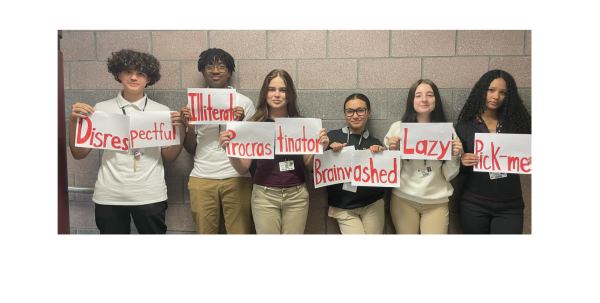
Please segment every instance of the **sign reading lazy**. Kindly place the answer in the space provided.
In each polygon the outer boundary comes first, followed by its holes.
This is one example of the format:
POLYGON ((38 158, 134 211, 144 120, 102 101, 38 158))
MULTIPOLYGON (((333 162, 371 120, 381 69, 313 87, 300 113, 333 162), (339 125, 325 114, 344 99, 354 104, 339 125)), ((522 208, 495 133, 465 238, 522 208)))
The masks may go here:
POLYGON ((347 146, 337 153, 332 150, 325 151, 322 155, 315 155, 314 160, 314 184, 315 188, 327 186, 340 183, 351 182, 352 165, 352 154, 355 149, 354 146, 347 146))
POLYGON ((234 107, 236 104, 236 98, 237 94, 235 89, 221 89, 199 88, 188 88, 188 100, 187 105, 190 109, 191 115, 190 120, 190 124, 224 124, 229 121, 235 121, 234 107))
POLYGON ((531 155, 531 135, 527 134, 503 134, 475 133, 475 154, 479 156, 479 161, 474 167, 474 171, 511 173, 531 174, 531 167, 528 163, 528 159, 531 155))
POLYGON ((415 159, 438 160, 451 160, 451 156, 452 152, 451 143, 453 131, 452 130, 452 123, 402 123, 401 126, 401 148, 403 152, 402 159, 415 159))
POLYGON ((76 139, 75 146, 81 147, 125 151, 131 148, 137 148, 163 146, 176 145, 180 144, 180 136, 178 127, 172 126, 171 115, 169 111, 144 112, 132 112, 127 116, 121 114, 109 113, 100 111, 96 111, 84 119, 78 118, 76 129, 76 139))
POLYGON ((278 118, 275 122, 275 144, 276 154, 322 154, 323 152, 319 137, 319 133, 322 127, 321 119, 307 118, 278 118))
POLYGON ((229 122, 227 125, 227 131, 231 133, 229 145, 227 147, 227 154, 229 157, 258 159, 274 159, 274 142, 273 134, 275 131, 275 123, 253 122, 229 122))

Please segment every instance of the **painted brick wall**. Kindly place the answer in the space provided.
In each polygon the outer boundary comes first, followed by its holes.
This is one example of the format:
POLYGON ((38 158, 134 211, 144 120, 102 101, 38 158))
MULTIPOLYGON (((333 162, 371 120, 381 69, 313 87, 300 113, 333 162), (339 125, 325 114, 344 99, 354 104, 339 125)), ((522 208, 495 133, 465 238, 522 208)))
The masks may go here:
MULTIPOLYGON (((186 88, 206 86, 196 66, 199 53, 210 46, 226 49, 236 59, 236 70, 229 84, 256 103, 260 87, 266 74, 274 68, 285 69, 291 74, 298 90, 300 111, 306 117, 321 118, 327 131, 345 126, 345 119, 341 111, 343 102, 350 93, 359 92, 366 94, 372 102, 373 112, 367 127, 375 137, 382 140, 390 125, 403 115, 409 86, 419 78, 430 78, 440 88, 446 114, 454 123, 474 83, 489 69, 504 69, 514 76, 527 108, 531 113, 531 31, 523 30, 501 31, 387 31, 316 30, 298 31, 73 31, 64 30, 61 46, 64 56, 65 114, 68 118, 73 103, 84 102, 92 105, 115 97, 121 87, 107 71, 106 61, 111 52, 126 48, 152 53, 161 61, 163 79, 146 91, 150 98, 177 110, 186 104, 186 88)), ((193 163, 193 157, 184 150, 173 164, 165 164, 165 177, 169 195, 167 215, 168 233, 194 233, 194 224, 190 211, 187 184, 193 163)), ((305 234, 340 234, 336 220, 327 217, 326 189, 314 189, 309 177, 310 206, 305 234)), ((77 194, 69 193, 71 234, 98 234, 94 220, 94 205, 89 194, 77 194)), ((94 149, 86 159, 76 161, 68 151, 68 186, 93 187, 97 177, 102 151, 94 149)), ((450 199, 450 233, 461 233, 458 222, 456 198, 461 189, 463 178, 459 175, 452 183, 456 192, 450 199)), ((531 234, 531 176, 522 175, 521 179, 526 206, 524 233, 531 234)), ((389 213, 389 191, 386 196, 386 224, 384 233, 395 233, 389 213)))

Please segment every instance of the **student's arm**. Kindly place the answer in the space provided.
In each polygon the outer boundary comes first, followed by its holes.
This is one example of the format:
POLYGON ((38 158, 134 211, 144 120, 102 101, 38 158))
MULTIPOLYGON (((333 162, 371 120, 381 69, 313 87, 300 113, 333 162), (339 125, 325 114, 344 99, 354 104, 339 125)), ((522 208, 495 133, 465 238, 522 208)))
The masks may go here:
POLYGON ((400 146, 401 137, 397 135, 400 133, 400 122, 396 122, 391 125, 391 126, 388 132, 384 138, 384 142, 385 146, 386 147, 390 150, 398 150, 400 146))
POLYGON ((182 137, 184 137, 183 145, 186 151, 194 156, 197 145, 195 129, 195 125, 190 125, 189 122, 191 115, 189 107, 185 106, 181 108, 181 114, 183 118, 183 123, 187 132, 181 132, 182 137))
MULTIPOLYGON (((324 127, 320 130, 319 137, 320 142, 323 146, 323 150, 327 150, 326 149, 329 145, 329 138, 325 132, 325 131, 324 127)), ((314 170, 313 169, 313 166, 314 154, 306 154, 308 155, 303 155, 303 159, 305 167, 310 171, 314 170)))
POLYGON ((87 104, 83 103, 77 103, 73 105, 71 113, 69 117, 69 142, 70 150, 74 158, 78 160, 84 158, 91 152, 92 148, 77 147, 75 146, 76 138, 75 139, 77 122, 78 118, 86 118, 90 114, 94 112, 94 108, 87 104))
POLYGON ((185 137, 186 137, 185 132, 185 125, 181 121, 181 117, 179 112, 171 112, 171 116, 172 124, 179 127, 180 135, 180 144, 176 145, 172 145, 166 148, 162 148, 161 152, 164 162, 169 163, 173 163, 181 152, 185 137))
MULTIPOLYGON (((235 170, 241 175, 243 175, 247 173, 252 163, 252 159, 247 159, 231 157, 228 157, 230 163, 235 170)), ((219 145, 224 149, 226 149, 230 141, 231 132, 226 131, 222 131, 219 136, 219 145)))

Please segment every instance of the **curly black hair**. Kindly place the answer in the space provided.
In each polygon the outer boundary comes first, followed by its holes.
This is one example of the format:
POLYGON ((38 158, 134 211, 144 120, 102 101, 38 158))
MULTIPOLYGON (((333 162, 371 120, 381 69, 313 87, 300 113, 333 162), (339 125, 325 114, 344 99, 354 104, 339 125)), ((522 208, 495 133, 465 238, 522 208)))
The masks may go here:
POLYGON ((426 84, 430 85, 433 91, 435 99, 435 106, 433 110, 430 114, 430 121, 437 123, 447 122, 444 111, 443 106, 442 99, 437 86, 432 80, 428 79, 420 79, 415 82, 411 86, 407 97, 406 108, 405 112, 401 120, 403 122, 417 122, 417 115, 414 106, 414 101, 417 88, 421 84, 426 84))
POLYGON ((115 80, 121 83, 121 81, 118 77, 118 73, 129 70, 136 70, 146 74, 149 82, 147 83, 146 87, 153 85, 161 79, 160 68, 160 62, 152 55, 127 49, 123 49, 116 52, 112 52, 111 56, 107 61, 108 71, 114 76, 115 80))
POLYGON ((465 104, 462 109, 458 117, 458 123, 463 122, 470 121, 476 118, 480 118, 481 109, 485 107, 487 96, 487 91, 492 81, 499 78, 506 80, 507 89, 504 101, 497 112, 499 121, 502 126, 502 132, 508 133, 527 134, 531 134, 531 117, 518 93, 516 82, 510 74, 502 70, 491 70, 484 74, 476 83, 470 93, 465 104))
POLYGON ((235 63, 233 57, 227 52, 221 49, 215 48, 211 48, 201 52, 199 57, 198 64, 198 71, 202 72, 206 65, 208 65, 214 62, 218 62, 220 61, 225 64, 229 72, 233 73, 235 70, 235 63))

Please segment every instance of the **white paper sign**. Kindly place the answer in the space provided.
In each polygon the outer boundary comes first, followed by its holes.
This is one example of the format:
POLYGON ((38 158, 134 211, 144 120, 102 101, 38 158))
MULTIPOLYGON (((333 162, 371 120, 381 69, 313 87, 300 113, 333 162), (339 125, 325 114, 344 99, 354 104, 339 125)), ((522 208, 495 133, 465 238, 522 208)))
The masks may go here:
POLYGON ((234 107, 238 104, 236 99, 237 95, 235 89, 188 88, 188 100, 187 105, 190 109, 191 115, 190 120, 190 124, 194 125, 199 124, 224 124, 230 121, 235 121, 234 107))
POLYGON ((319 133, 322 127, 321 119, 309 118, 277 118, 275 124, 275 154, 322 154, 323 152, 321 143, 319 139, 319 133))
POLYGON ((315 155, 313 169, 314 167, 314 184, 315 188, 318 188, 340 183, 351 182, 352 170, 352 154, 355 149, 354 146, 347 146, 337 153, 332 150, 325 151, 322 155, 315 155))
POLYGON ((172 123, 170 111, 151 111, 149 112, 133 111, 128 114, 131 118, 129 131, 131 143, 131 148, 141 148, 162 146, 179 145, 180 141, 179 127, 173 125, 172 123))
POLYGON ((451 140, 453 132, 452 123, 401 123, 401 139, 402 159, 415 159, 438 160, 451 160, 452 148, 451 140))
POLYGON ((474 166, 474 171, 511 173, 524 174, 531 174, 531 166, 527 160, 531 155, 531 134, 504 134, 500 133, 496 134, 482 133, 475 133, 475 154, 479 156, 479 160, 478 164, 474 166))
POLYGON ((369 150, 364 150, 362 151, 354 151, 352 155, 352 178, 351 185, 356 186, 398 187, 400 186, 400 168, 401 164, 400 157, 401 153, 398 151, 382 151, 378 153, 373 153, 369 150))
POLYGON ((231 134, 230 142, 226 150, 228 157, 259 159, 274 159, 274 139, 273 134, 275 131, 275 123, 255 122, 229 122, 227 125, 227 129, 231 134))
POLYGON ((78 117, 76 128, 75 146, 81 147, 112 150, 125 151, 129 149, 130 142, 129 135, 130 117, 125 115, 98 111, 96 111, 83 119, 78 117))

